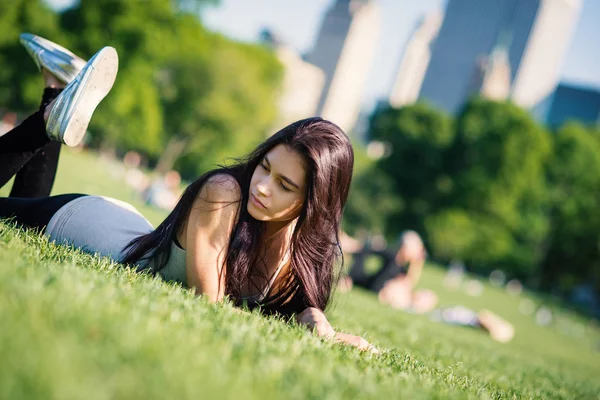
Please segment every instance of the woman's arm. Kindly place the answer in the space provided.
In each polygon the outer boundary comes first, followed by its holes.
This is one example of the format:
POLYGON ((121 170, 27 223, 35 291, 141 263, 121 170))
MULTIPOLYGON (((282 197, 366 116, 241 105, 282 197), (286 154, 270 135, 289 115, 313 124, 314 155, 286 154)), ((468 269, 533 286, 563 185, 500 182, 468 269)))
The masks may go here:
POLYGON ((408 270, 407 271, 406 276, 411 284, 413 288, 417 285, 420 279, 424 264, 426 256, 424 250, 423 253, 416 257, 409 260, 408 270))
POLYGON ((411 284, 413 288, 417 285, 420 279, 423 267, 427 257, 427 252, 421 242, 404 243, 396 254, 394 262, 400 266, 408 262, 408 269, 406 275, 401 279, 406 279, 411 284))
POLYGON ((204 294, 211 301, 219 301, 223 299, 225 288, 225 272, 223 268, 230 236, 238 213, 241 195, 239 186, 233 177, 226 175, 217 175, 210 178, 203 187, 194 202, 187 221, 186 232, 186 275, 188 287, 195 288, 196 294, 204 294))
POLYGON ((323 312, 318 309, 313 307, 309 307, 295 317, 297 321, 321 337, 334 340, 336 342, 354 346, 362 350, 367 350, 374 353, 379 353, 378 350, 362 337, 335 331, 325 316, 323 312))

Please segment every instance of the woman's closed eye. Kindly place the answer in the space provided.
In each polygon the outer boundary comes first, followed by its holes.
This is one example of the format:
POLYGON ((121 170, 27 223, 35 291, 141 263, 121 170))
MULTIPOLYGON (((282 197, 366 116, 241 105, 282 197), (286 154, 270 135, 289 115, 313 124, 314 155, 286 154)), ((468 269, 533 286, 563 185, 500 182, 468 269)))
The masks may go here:
MULTIPOLYGON (((283 184, 283 181, 280 181, 280 185, 284 191, 289 192, 290 192, 293 190, 283 184)), ((264 161, 259 164, 263 169, 265 169, 266 171, 270 171, 269 167, 264 161)))

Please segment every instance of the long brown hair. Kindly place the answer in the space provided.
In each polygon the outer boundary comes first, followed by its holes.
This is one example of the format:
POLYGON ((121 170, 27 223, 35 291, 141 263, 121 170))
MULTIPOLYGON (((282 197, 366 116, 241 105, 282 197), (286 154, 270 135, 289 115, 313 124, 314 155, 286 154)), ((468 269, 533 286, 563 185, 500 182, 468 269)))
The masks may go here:
POLYGON ((262 143, 251 153, 231 166, 222 166, 203 175, 187 187, 180 200, 168 217, 151 233, 137 238, 127 245, 123 263, 132 264, 152 258, 160 260, 152 272, 156 273, 165 265, 170 255, 170 247, 178 228, 185 222, 196 197, 209 178, 217 174, 228 174, 234 177, 240 186, 241 194, 238 216, 230 237, 225 260, 225 293, 238 305, 242 303, 241 290, 255 272, 254 267, 259 259, 265 223, 254 219, 247 210, 251 177, 256 168, 271 149, 280 144, 287 146, 302 155, 307 165, 307 187, 306 198, 291 238, 290 259, 290 271, 282 288, 269 294, 260 304, 249 304, 250 307, 259 306, 266 312, 288 315, 302 311, 306 306, 326 310, 339 270, 336 266, 338 259, 343 264, 341 249, 339 243, 339 229, 352 178, 354 156, 351 144, 345 133, 336 125, 320 118, 308 118, 294 123, 282 129, 262 143))

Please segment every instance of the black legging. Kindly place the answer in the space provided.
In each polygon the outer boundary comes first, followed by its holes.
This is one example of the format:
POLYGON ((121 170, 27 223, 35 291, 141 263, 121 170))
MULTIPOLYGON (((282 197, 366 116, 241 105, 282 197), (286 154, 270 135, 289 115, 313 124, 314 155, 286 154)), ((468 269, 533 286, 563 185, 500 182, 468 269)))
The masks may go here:
POLYGON ((49 139, 45 133, 45 124, 43 118, 44 109, 63 89, 45 88, 39 110, 30 116, 11 131, 0 137, 0 187, 2 187, 15 175, 15 180, 10 195, 11 197, 30 198, 49 196, 51 192, 57 169, 61 143, 49 139))
POLYGON ((5 219, 11 219, 18 224, 25 227, 37 229, 40 233, 44 232, 53 215, 63 206, 74 199, 87 195, 83 194, 64 194, 55 196, 31 199, 11 197, 7 198, 0 198, 0 220, 5 219))

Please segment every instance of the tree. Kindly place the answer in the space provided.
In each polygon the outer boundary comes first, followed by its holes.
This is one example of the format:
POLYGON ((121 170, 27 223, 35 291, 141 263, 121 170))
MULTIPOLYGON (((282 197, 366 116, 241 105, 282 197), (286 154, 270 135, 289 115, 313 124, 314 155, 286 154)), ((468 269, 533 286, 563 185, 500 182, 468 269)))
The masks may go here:
POLYGON ((282 70, 274 55, 266 49, 256 45, 241 44, 205 30, 197 16, 189 13, 206 4, 213 4, 212 0, 179 1, 153 0, 134 2, 119 0, 82 0, 79 5, 63 14, 61 21, 75 43, 74 49, 83 54, 92 54, 104 45, 113 45, 120 54, 119 75, 111 93, 96 112, 90 128, 94 140, 93 144, 142 151, 156 161, 169 148, 168 155, 161 165, 168 167, 180 156, 176 164, 184 176, 190 179, 231 155, 240 156, 263 137, 276 115, 276 96, 282 70))
POLYGON ((512 104, 475 99, 467 104, 457 118, 455 138, 447 153, 447 170, 454 183, 449 199, 451 207, 427 217, 426 224, 433 248, 446 258, 459 257, 470 263, 472 268, 484 271, 499 267, 520 278, 531 277, 543 255, 545 238, 548 230, 548 214, 547 191, 544 169, 551 147, 549 136, 525 111, 512 104))
POLYGON ((15 0, 0 2, 0 24, 2 31, 0 38, 0 83, 0 105, 13 111, 30 114, 39 106, 43 88, 43 82, 37 68, 29 55, 19 42, 19 34, 23 32, 29 32, 64 41, 65 37, 61 32, 59 26, 58 16, 40 0, 15 0))
POLYGON ((554 135, 555 149, 548 171, 551 187, 552 210, 551 227, 547 251, 540 269, 540 286, 545 289, 557 289, 567 294, 574 286, 584 283, 591 283, 597 292, 600 291, 600 214, 597 209, 600 204, 600 131, 596 128, 587 128, 578 124, 572 123, 564 126, 554 135))
POLYGON ((185 141, 188 145, 178 164, 180 168, 189 175, 197 175, 232 157, 242 156, 263 140, 277 114, 276 105, 278 90, 283 74, 283 68, 269 49, 259 46, 236 43, 219 35, 208 33, 190 17, 184 17, 179 20, 178 29, 180 39, 160 71, 161 77, 159 84, 166 125, 170 128, 166 135, 185 141))
POLYGON ((402 203, 395 191, 393 180, 383 171, 377 167, 375 162, 368 158, 364 148, 359 144, 354 143, 355 160, 352 183, 344 215, 344 230, 351 235, 355 235, 361 232, 378 233, 382 234, 386 232, 389 216, 399 212, 402 208, 402 203))
POLYGON ((176 39, 174 32, 177 21, 177 14, 172 2, 163 0, 149 0, 144 2, 116 0, 82 0, 74 7, 61 14, 61 26, 71 39, 72 50, 84 57, 89 57, 105 45, 114 46, 119 54, 119 74, 111 92, 96 111, 89 128, 94 146, 102 145, 115 148, 139 150, 154 158, 159 156, 164 140, 163 112, 160 102, 160 93, 154 81, 157 67, 163 59, 163 53, 176 39))
POLYGON ((425 104, 417 104, 399 109, 390 107, 379 110, 372 116, 369 134, 371 138, 386 142, 391 146, 391 153, 389 157, 381 159, 376 165, 392 180, 395 194, 401 202, 403 208, 397 207, 388 217, 386 232, 389 237, 394 237, 403 230, 412 228, 424 234, 424 222, 427 215, 440 209, 445 204, 445 200, 453 185, 452 178, 445 172, 445 153, 453 138, 452 120, 447 116, 425 104))

